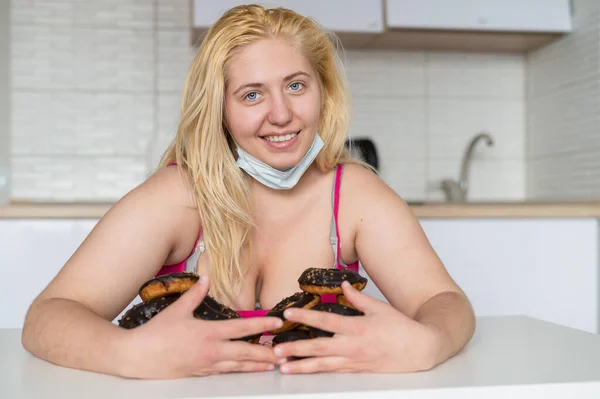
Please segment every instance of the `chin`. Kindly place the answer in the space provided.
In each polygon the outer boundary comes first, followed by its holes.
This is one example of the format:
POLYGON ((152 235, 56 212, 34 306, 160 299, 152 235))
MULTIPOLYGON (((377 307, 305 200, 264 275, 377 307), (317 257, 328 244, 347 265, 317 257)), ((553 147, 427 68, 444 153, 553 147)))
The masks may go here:
POLYGON ((271 162, 267 162, 270 166, 276 169, 281 170, 286 170, 291 168, 295 166, 300 162, 301 158, 296 159, 298 160, 283 160, 271 162))
POLYGON ((307 148, 303 153, 290 153, 284 154, 284 153, 273 156, 273 154, 267 154, 263 162, 276 169, 282 170, 286 170, 291 168, 297 165, 302 159, 305 155, 308 150, 307 148))

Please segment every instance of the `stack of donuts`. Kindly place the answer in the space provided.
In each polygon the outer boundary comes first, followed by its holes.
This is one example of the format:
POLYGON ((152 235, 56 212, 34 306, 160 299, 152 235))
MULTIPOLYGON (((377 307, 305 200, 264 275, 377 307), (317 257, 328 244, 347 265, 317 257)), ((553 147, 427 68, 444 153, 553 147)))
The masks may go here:
POLYGON ((348 316, 360 316, 365 314, 351 305, 343 294, 341 285, 343 281, 347 281, 357 290, 363 290, 367 283, 367 279, 350 270, 338 269, 308 268, 299 276, 298 281, 301 291, 289 297, 285 298, 273 307, 266 316, 280 317, 284 322, 283 326, 276 330, 269 332, 274 335, 273 341, 274 345, 285 342, 322 337, 329 337, 334 334, 328 331, 324 331, 317 328, 286 320, 282 313, 287 309, 292 307, 323 311, 348 316), (335 296, 336 301, 323 302, 324 295, 335 296))
MULTIPOLYGON (((359 316, 364 314, 352 306, 343 295, 341 285, 343 281, 348 281, 355 289, 362 290, 366 285, 367 279, 352 271, 343 269, 308 268, 301 275, 298 280, 300 291, 282 300, 269 311, 265 316, 279 317, 284 321, 283 326, 267 333, 274 335, 273 344, 292 341, 333 335, 333 333, 286 320, 283 314, 284 310, 292 307, 309 309, 351 316, 359 316), (335 302, 324 302, 322 295, 335 295, 335 302)), ((200 279, 196 274, 184 272, 158 276, 144 283, 138 291, 142 302, 131 307, 118 322, 119 326, 126 329, 131 329, 142 325, 171 304, 200 279)), ((223 320, 241 318, 240 314, 207 295, 202 302, 193 312, 194 317, 205 320, 223 320)), ((262 334, 257 334, 239 339, 253 343, 258 343, 262 334)))
POLYGON ((145 323, 176 300, 184 292, 197 282, 199 277, 191 273, 173 273, 154 278, 144 283, 139 290, 139 295, 143 302, 131 307, 118 322, 120 327, 131 329, 139 326, 145 323))
MULTIPOLYGON (((139 289, 139 295, 142 300, 142 302, 131 307, 118 322, 118 325, 126 329, 131 329, 144 324, 161 311, 171 304, 193 285, 198 281, 199 276, 192 273, 182 272, 184 273, 175 273, 158 276, 144 283, 139 289)), ((224 320, 237 318, 241 318, 240 314, 226 306, 221 304, 207 294, 199 306, 194 309, 193 316, 200 319, 207 320, 224 320)), ((239 339, 253 343, 258 343, 261 334, 244 337, 239 339)))

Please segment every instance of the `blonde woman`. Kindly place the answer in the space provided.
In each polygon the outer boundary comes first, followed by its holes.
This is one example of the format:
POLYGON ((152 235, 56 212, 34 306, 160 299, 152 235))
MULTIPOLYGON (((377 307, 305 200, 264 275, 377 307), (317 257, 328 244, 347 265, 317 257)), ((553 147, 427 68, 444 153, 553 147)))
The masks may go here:
POLYGON ((311 20, 286 9, 266 9, 259 6, 240 6, 227 11, 209 30, 189 70, 181 105, 181 119, 177 134, 155 173, 112 207, 29 309, 23 331, 23 346, 37 356, 60 365, 135 378, 169 378, 230 372, 271 370, 278 363, 283 373, 348 372, 407 372, 431 369, 460 351, 474 333, 474 315, 468 300, 446 271, 407 204, 369 169, 351 159, 344 148, 349 122, 348 96, 332 39, 311 20), (278 318, 250 317, 229 321, 207 322, 193 318, 191 312, 208 293, 242 314, 258 305, 265 310, 298 290, 297 277, 308 267, 357 269, 359 259, 370 278, 390 303, 369 297, 346 284, 343 288, 347 299, 366 314, 360 318, 299 309, 290 310, 286 318, 334 332, 334 336, 277 345, 276 349, 230 339, 276 329, 282 323, 278 318), (204 277, 178 300, 147 323, 130 331, 110 323, 136 296, 138 287, 154 275, 186 270, 193 271, 204 277), (300 360, 285 361, 294 357, 308 357, 300 360))

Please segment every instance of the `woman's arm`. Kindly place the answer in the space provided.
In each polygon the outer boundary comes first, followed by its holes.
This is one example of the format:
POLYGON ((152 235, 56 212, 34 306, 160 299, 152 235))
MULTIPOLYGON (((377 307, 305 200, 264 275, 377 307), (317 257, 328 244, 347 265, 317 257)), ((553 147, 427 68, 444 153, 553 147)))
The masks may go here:
POLYGON ((390 188, 371 172, 359 166, 349 165, 345 169, 345 178, 342 185, 342 198, 351 198, 351 201, 341 201, 340 210, 342 218, 352 219, 356 228, 355 237, 355 246, 359 259, 372 280, 393 307, 409 317, 433 329, 437 333, 439 346, 434 360, 437 365, 460 350, 472 337, 476 325, 473 310, 467 298, 451 277, 430 244, 418 220, 404 201, 390 188))
POLYGON ((127 331, 110 322, 135 298, 139 286, 154 275, 165 261, 181 260, 190 252, 197 234, 200 222, 197 214, 194 210, 188 187, 175 168, 166 168, 150 178, 119 201, 101 220, 48 286, 33 302, 27 314, 22 335, 22 343, 24 348, 41 358, 60 365, 112 374, 121 374, 127 352, 123 344, 127 331))

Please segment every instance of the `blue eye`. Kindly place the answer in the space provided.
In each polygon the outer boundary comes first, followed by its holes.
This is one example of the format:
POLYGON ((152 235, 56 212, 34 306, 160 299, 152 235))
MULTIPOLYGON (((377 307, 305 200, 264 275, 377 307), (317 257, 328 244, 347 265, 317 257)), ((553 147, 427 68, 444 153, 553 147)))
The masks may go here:
POLYGON ((254 92, 252 92, 248 93, 245 97, 247 98, 245 99, 252 100, 256 100, 257 98, 258 93, 254 92))
POLYGON ((297 91, 301 89, 303 85, 299 82, 295 82, 291 84, 290 87, 293 91, 297 91))

